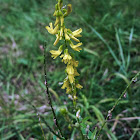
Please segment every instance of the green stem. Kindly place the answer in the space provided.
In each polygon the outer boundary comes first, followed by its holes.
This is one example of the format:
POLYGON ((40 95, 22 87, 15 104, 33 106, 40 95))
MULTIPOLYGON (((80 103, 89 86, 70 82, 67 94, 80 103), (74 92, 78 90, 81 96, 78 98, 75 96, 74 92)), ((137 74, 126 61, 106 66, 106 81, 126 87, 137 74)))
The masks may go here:
POLYGON ((41 130, 43 134, 44 140, 46 140, 46 139, 43 129, 40 119, 39 114, 38 117, 39 121, 41 129, 41 130))
POLYGON ((37 115, 38 113, 38 115, 45 124, 51 133, 52 133, 56 136, 61 139, 63 139, 63 138, 59 136, 59 135, 54 132, 54 131, 45 120, 43 116, 41 115, 39 115, 37 108, 29 101, 20 95, 20 97, 24 100, 30 105, 32 106, 36 113, 37 115))
MULTIPOLYGON (((78 129, 81 135, 81 139, 84 140, 84 136, 81 130, 81 127, 79 118, 76 119, 76 120, 79 125, 78 129)), ((75 110, 75 114, 77 111, 77 106, 76 101, 77 100, 73 99, 73 105, 75 110)), ((73 94, 76 96, 76 93, 73 94)), ((76 92, 76 91, 75 90, 75 92, 76 92)))
POLYGON ((53 113, 54 121, 54 122, 57 127, 59 131, 61 136, 65 139, 63 135, 60 127, 55 113, 52 103, 51 95, 50 95, 47 82, 47 78, 46 65, 46 52, 45 54, 46 45, 42 46, 44 47, 44 70, 45 82, 46 90, 46 94, 48 97, 48 104, 50 105, 52 113, 53 113))
POLYGON ((82 140, 84 140, 84 136, 82 132, 79 119, 77 119, 78 125, 79 123, 79 128, 78 128, 80 132, 82 140))
MULTIPOLYGON (((140 72, 138 72, 134 77, 133 79, 132 77, 132 79, 125 89, 122 93, 118 99, 115 103, 111 110, 108 111, 109 114, 110 112, 110 115, 118 104, 121 99, 124 95, 133 82, 135 78, 136 79, 140 74, 140 72)), ((99 136, 107 121, 109 117, 109 115, 107 115, 105 120, 102 126, 97 135, 95 140, 98 140, 99 136)))

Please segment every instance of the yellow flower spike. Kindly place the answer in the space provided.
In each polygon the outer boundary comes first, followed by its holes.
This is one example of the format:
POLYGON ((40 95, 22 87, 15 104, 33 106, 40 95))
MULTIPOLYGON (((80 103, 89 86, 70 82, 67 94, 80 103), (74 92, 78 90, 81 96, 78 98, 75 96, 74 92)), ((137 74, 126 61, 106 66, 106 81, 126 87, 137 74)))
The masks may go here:
POLYGON ((63 61, 66 65, 66 63, 70 63, 70 62, 72 58, 68 52, 68 49, 65 49, 65 52, 63 56, 61 55, 60 57, 62 58, 63 57, 62 63, 63 61))
POLYGON ((68 74, 73 75, 74 73, 74 69, 72 65, 67 65, 66 70, 68 74))
POLYGON ((61 88, 64 89, 66 89, 66 93, 70 94, 72 95, 74 100, 76 100, 77 99, 76 94, 76 88, 80 89, 83 88, 77 81, 75 77, 80 75, 79 74, 77 71, 76 67, 78 67, 78 61, 74 60, 74 55, 70 53, 69 55, 69 51, 68 48, 69 46, 75 51, 81 52, 79 51, 83 49, 80 47, 82 44, 78 38, 82 36, 80 33, 82 32, 82 30, 81 28, 74 31, 73 32, 69 29, 65 28, 64 19, 67 16, 72 12, 72 5, 70 4, 67 5, 67 9, 66 10, 63 6, 63 0, 57 0, 58 2, 55 6, 55 10, 53 14, 56 18, 54 25, 54 29, 52 22, 48 24, 50 25, 45 27, 51 35, 52 34, 56 35, 56 39, 53 45, 55 46, 58 44, 59 40, 63 40, 64 44, 65 42, 65 47, 64 54, 61 54, 63 50, 63 45, 60 46, 58 50, 51 50, 50 52, 53 59, 55 59, 59 56, 65 64, 67 64, 66 68, 67 78, 66 77, 61 88), (79 43, 75 45, 74 45, 71 40, 71 39, 79 43))
POLYGON ((76 84, 76 88, 81 89, 83 88, 83 86, 79 84, 76 84))
POLYGON ((71 41, 70 45, 73 50, 80 52, 80 50, 81 50, 83 49, 79 47, 80 45, 81 47, 82 43, 78 43, 77 45, 74 45, 71 41))
POLYGON ((61 54, 63 49, 63 45, 61 45, 57 51, 55 50, 51 50, 50 52, 52 55, 53 59, 55 59, 61 54))
POLYGON ((56 39, 53 45, 56 46, 60 39, 60 34, 58 34, 57 36, 56 34, 56 39))
POLYGON ((72 33, 74 37, 81 37, 80 32, 81 34, 82 30, 81 28, 79 29, 78 29, 73 32, 72 33))

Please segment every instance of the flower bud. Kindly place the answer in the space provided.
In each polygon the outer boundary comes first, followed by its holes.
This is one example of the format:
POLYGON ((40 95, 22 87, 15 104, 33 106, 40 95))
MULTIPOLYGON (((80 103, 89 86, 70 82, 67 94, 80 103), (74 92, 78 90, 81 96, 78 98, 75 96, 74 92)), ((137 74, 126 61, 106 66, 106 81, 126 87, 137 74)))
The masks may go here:
POLYGON ((68 126, 69 131, 70 130, 72 129, 72 128, 70 124, 68 126))
POLYGON ((65 9, 61 10, 65 13, 68 11, 65 9))
POLYGON ((60 112, 62 115, 66 115, 67 114, 67 110, 66 107, 62 107, 61 109, 60 107, 60 112))
POLYGON ((69 4, 67 6, 67 11, 64 15, 64 17, 68 16, 72 11, 72 6, 73 5, 69 4))
POLYGON ((62 51, 63 49, 63 45, 60 45, 59 49, 62 51))
POLYGON ((67 12, 68 14, 72 12, 72 6, 73 5, 69 4, 67 6, 67 12))
POLYGON ((79 126, 79 123, 75 123, 75 127, 78 128, 79 128, 80 124, 79 126))
POLYGON ((80 118, 80 111, 79 109, 76 113, 76 117, 79 118, 80 118))
POLYGON ((63 16, 63 14, 61 10, 59 10, 59 16, 63 16))
POLYGON ((58 4, 56 4, 55 7, 56 10, 58 10, 58 4))

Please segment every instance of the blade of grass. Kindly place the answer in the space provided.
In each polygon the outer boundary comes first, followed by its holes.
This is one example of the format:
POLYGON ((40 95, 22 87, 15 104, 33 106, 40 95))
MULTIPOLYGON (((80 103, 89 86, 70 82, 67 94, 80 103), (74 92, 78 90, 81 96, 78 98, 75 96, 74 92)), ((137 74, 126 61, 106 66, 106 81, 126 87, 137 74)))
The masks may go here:
POLYGON ((117 28, 115 28, 116 33, 116 37, 119 48, 120 52, 121 60, 122 60, 123 68, 125 68, 125 62, 123 50, 120 39, 119 34, 117 28))
POLYGON ((118 65, 121 66, 121 63, 120 62, 111 48, 107 42, 100 34, 100 33, 97 32, 93 27, 94 26, 92 26, 86 22, 83 18, 83 17, 80 16, 80 17, 92 31, 98 36, 101 41, 105 44, 112 56, 115 60, 118 65))
POLYGON ((130 32, 129 41, 128 51, 127 64, 126 69, 128 69, 130 62, 130 50, 132 42, 134 30, 134 27, 132 27, 130 32))
POLYGON ((110 113, 111 114, 115 108, 119 103, 122 98, 131 85, 134 80, 140 75, 140 70, 134 77, 133 79, 132 77, 132 79, 125 89, 122 93, 118 99, 115 103, 113 107, 112 106, 111 110, 109 110, 105 120, 103 124, 96 137, 96 140, 98 140, 99 137, 101 132, 105 125, 109 117, 108 113, 109 114, 110 113))

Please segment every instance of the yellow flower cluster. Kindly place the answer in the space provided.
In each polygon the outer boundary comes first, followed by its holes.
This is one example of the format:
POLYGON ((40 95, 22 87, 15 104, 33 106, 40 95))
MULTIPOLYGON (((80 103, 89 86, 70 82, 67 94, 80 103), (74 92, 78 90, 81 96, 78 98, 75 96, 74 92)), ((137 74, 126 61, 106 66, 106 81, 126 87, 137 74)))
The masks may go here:
POLYGON ((79 74, 76 69, 78 66, 78 60, 77 62, 74 58, 74 56, 71 52, 73 51, 72 50, 80 52, 80 50, 83 50, 80 47, 82 44, 78 38, 79 37, 81 37, 82 28, 76 30, 72 32, 71 30, 66 28, 64 22, 64 18, 69 15, 72 11, 72 5, 70 4, 67 5, 67 9, 66 10, 63 6, 63 2, 62 0, 58 0, 58 2, 55 6, 55 11, 53 15, 54 16, 56 17, 56 20, 53 28, 53 23, 51 22, 46 28, 50 34, 56 35, 56 39, 54 43, 54 46, 56 46, 60 40, 63 40, 64 44, 60 45, 59 49, 57 50, 51 50, 50 53, 51 53, 53 58, 55 59, 59 56, 66 65, 66 70, 65 70, 67 75, 63 83, 62 89, 65 89, 66 87, 66 93, 71 94, 74 96, 76 96, 76 88, 81 89, 82 87, 78 82, 75 77, 80 75, 79 74), (74 44, 71 40, 71 39, 79 43, 75 45, 74 44))

